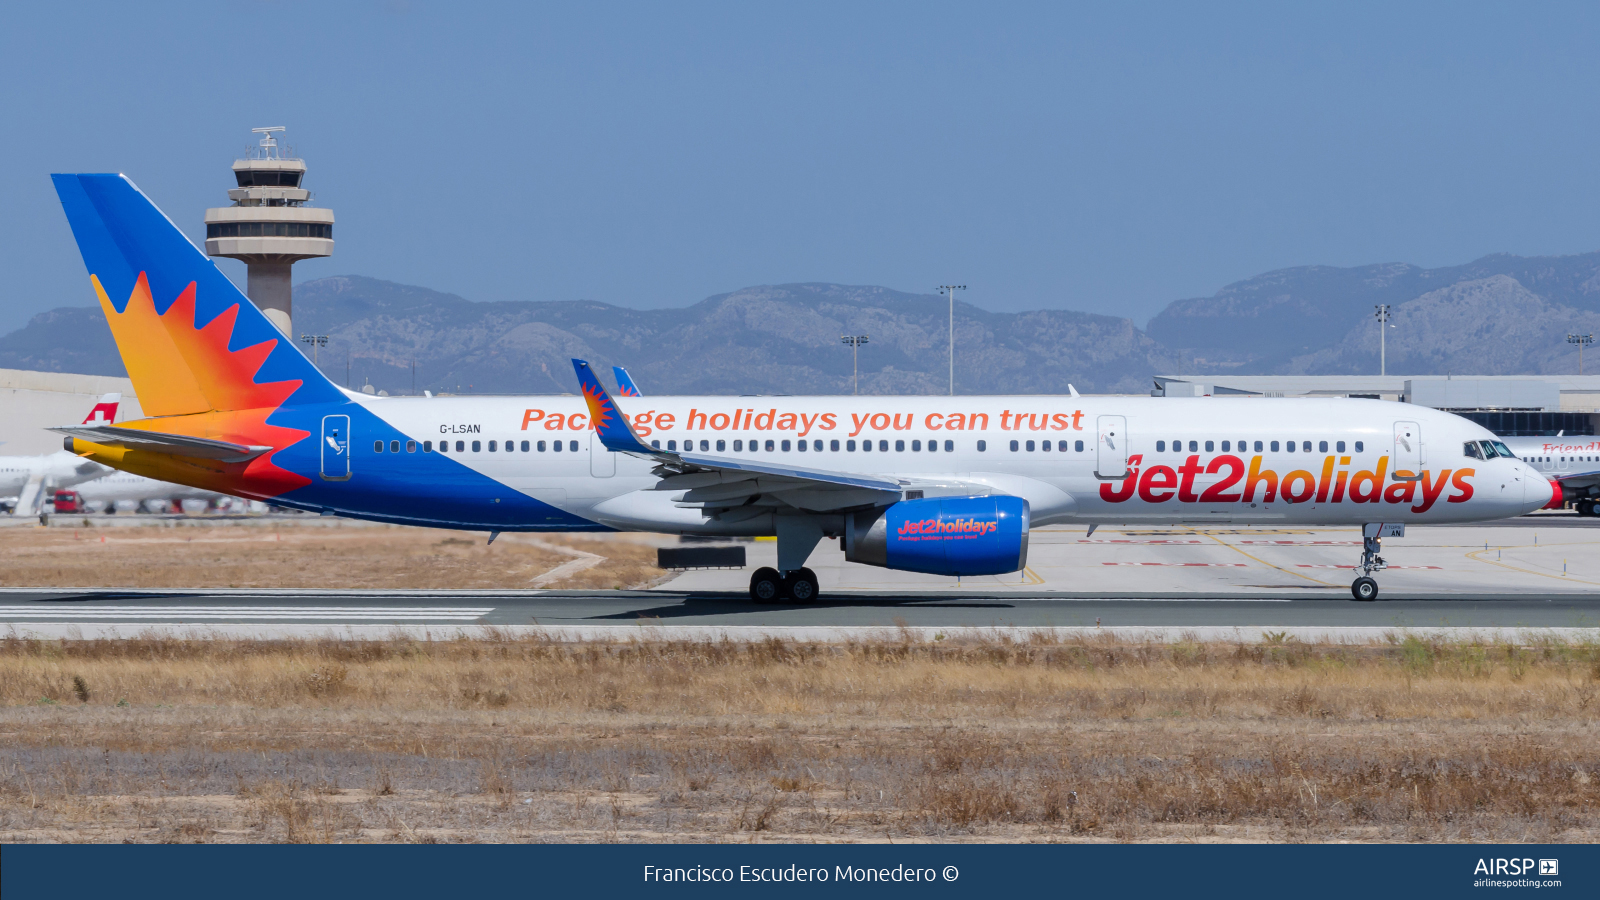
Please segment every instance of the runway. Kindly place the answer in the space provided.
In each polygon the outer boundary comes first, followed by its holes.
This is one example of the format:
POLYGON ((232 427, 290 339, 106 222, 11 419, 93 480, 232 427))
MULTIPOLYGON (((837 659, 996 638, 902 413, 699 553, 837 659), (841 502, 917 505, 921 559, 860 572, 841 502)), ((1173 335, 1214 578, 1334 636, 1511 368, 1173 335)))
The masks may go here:
POLYGON ((1171 593, 1125 596, 993 591, 962 594, 850 594, 807 605, 756 605, 736 593, 676 591, 387 592, 216 590, 176 591, 84 590, 10 590, 0 593, 0 633, 24 637, 131 637, 152 633, 226 637, 408 637, 430 639, 493 635, 536 635, 565 640, 635 636, 668 639, 751 639, 773 634, 806 639, 859 639, 907 632, 928 638, 953 632, 1014 636, 1038 629, 1060 634, 1114 632, 1125 637, 1259 640, 1274 633, 1308 639, 1372 639, 1406 630, 1503 640, 1536 629, 1552 629, 1570 639, 1593 639, 1600 624, 1600 597, 1526 594, 1398 599, 1362 604, 1343 598, 1266 593, 1248 598, 1171 593))
POLYGON ((1017 574, 961 580, 885 570, 845 562, 834 541, 824 541, 809 558, 825 590, 816 604, 755 605, 745 589, 753 567, 776 563, 772 541, 744 542, 748 564, 742 570, 688 570, 649 590, 451 590, 0 588, 0 635, 52 637, 127 637, 149 631, 247 637, 320 635, 445 637, 466 634, 538 634, 567 640, 648 632, 659 637, 756 636, 773 633, 842 639, 900 629, 981 629, 994 634, 1049 628, 1064 633, 1108 628, 1173 639, 1185 635, 1236 636, 1251 640, 1267 634, 1367 636, 1403 629, 1445 629, 1452 633, 1512 634, 1531 629, 1557 629, 1585 640, 1600 639, 1600 531, 1600 524, 1573 516, 1532 516, 1479 526, 1419 527, 1383 546, 1391 567, 1378 576, 1383 591, 1376 603, 1354 603, 1347 589, 1361 537, 1356 529, 1132 527, 1038 529, 1031 537, 1028 568, 1017 574))

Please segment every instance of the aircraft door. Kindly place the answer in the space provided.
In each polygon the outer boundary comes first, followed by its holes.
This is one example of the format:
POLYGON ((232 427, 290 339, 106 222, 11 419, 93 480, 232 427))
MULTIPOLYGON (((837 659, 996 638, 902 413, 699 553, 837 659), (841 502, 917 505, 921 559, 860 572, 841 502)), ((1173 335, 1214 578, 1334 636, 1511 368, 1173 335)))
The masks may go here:
POLYGON ((1391 470, 1396 478, 1402 480, 1414 480, 1420 478, 1421 470, 1424 462, 1420 427, 1417 422, 1399 421, 1394 424, 1394 454, 1391 470))
POLYGON ((611 477, 615 475, 616 467, 616 453, 606 449, 597 433, 590 433, 590 469, 592 477, 611 477))
POLYGON ((1104 479, 1126 478, 1129 453, 1128 446, 1126 419, 1122 416, 1098 416, 1097 421, 1097 440, 1096 477, 1104 479))
POLYGON ((324 480, 347 480, 351 477, 350 456, 351 445, 349 416, 343 415, 330 415, 324 417, 322 421, 321 461, 320 474, 324 480))

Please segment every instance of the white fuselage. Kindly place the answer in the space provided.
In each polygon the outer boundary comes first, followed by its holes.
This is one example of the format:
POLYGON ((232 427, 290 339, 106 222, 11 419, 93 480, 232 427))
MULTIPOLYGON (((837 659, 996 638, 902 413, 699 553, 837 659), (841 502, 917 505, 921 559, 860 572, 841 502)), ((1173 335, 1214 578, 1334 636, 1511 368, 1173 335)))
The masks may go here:
MULTIPOLYGON (((1518 459, 1473 459, 1463 451, 1464 442, 1495 439, 1491 432, 1463 418, 1424 407, 1374 400, 1009 396, 931 397, 617 397, 642 440, 675 450, 691 440, 697 454, 896 480, 909 487, 944 484, 1027 498, 1035 526, 1061 522, 1359 524, 1370 522, 1444 523, 1501 518, 1538 509, 1551 499, 1548 480, 1518 459)), ((682 492, 660 491, 650 461, 607 451, 596 440, 581 396, 480 398, 358 398, 372 413, 416 442, 400 453, 438 452, 445 441, 451 458, 488 478, 587 520, 620 529, 713 534, 761 533, 771 520, 731 524, 676 503, 682 492)), ((352 472, 385 470, 392 455, 353 433, 352 472)))
POLYGON ((30 482, 40 483, 44 489, 59 489, 74 486, 106 475, 116 470, 83 459, 64 451, 44 455, 0 457, 0 497, 17 497, 30 482))

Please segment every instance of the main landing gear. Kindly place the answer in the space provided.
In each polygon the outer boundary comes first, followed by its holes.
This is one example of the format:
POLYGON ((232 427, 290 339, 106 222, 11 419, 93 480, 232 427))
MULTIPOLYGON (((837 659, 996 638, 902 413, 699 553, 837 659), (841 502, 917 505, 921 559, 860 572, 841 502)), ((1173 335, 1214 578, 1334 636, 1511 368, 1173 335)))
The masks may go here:
POLYGON ((818 594, 818 584, 816 574, 808 568, 782 572, 772 567, 761 567, 753 573, 749 587, 751 601, 760 604, 774 603, 786 600, 802 604, 814 603, 818 594))
POLYGON ((1387 568, 1387 564, 1379 554, 1381 550, 1381 526, 1364 526, 1363 550, 1360 561, 1354 570, 1359 574, 1351 586, 1352 595, 1356 601, 1370 602, 1376 600, 1379 592, 1378 584, 1370 575, 1387 568))

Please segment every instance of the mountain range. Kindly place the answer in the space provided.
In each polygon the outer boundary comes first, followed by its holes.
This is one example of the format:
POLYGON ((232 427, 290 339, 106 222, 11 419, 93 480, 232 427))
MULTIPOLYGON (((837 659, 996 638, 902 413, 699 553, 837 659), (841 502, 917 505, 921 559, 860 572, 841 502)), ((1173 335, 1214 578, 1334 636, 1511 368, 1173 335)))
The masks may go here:
MULTIPOLYGON (((646 393, 771 394, 851 393, 852 356, 841 335, 870 335, 860 352, 860 392, 877 394, 942 393, 948 389, 947 301, 941 296, 905 293, 881 287, 812 283, 749 287, 681 308, 638 310, 591 301, 477 303, 451 294, 359 276, 337 276, 305 282, 295 287, 295 330, 330 336, 318 362, 334 381, 396 393, 566 393, 575 389, 569 358, 586 357, 602 371, 625 364, 646 393)), ((1386 342, 1389 371, 1419 374, 1532 374, 1576 371, 1575 349, 1565 342, 1566 333, 1600 331, 1600 253, 1556 257, 1489 256, 1463 266, 1429 269, 1399 263, 1347 268, 1310 266, 1279 270, 1226 286, 1211 297, 1175 301, 1141 329, 1125 318, 1061 310, 1001 313, 956 303, 956 389, 958 393, 1067 393, 1069 384, 1086 393, 1143 393, 1155 374, 1337 374, 1377 372, 1378 332, 1373 305, 1390 304, 1392 319, 1386 342)), ((63 307, 34 317, 26 327, 0 338, 0 367, 112 375, 125 374, 101 314, 95 307, 63 307)))

